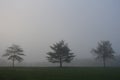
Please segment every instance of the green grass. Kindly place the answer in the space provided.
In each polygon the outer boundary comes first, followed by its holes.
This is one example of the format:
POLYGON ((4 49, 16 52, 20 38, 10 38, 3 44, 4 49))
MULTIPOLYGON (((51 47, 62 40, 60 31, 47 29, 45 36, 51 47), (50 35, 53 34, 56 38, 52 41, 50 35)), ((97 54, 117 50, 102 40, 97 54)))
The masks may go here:
POLYGON ((71 67, 61 68, 63 69, 59 68, 54 68, 56 67, 49 68, 45 67, 47 68, 32 68, 28 67, 30 68, 14 68, 16 69, 8 68, 0 68, 0 80, 120 80, 120 68, 95 68, 85 67, 87 68, 83 67, 85 68, 79 67, 80 68, 76 67, 78 68, 73 67, 69 68, 71 67))

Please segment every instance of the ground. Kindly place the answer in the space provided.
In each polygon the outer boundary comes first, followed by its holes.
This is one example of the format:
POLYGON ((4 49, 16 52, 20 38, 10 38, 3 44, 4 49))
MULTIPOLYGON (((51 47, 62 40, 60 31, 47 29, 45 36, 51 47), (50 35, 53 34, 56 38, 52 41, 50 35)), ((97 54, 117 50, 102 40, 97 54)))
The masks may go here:
POLYGON ((31 68, 32 67, 13 68, 15 69, 6 67, 3 68, 4 67, 0 68, 0 80, 120 80, 120 68, 108 68, 92 67, 67 67, 63 68, 49 67, 39 67, 41 68, 37 67, 31 68))

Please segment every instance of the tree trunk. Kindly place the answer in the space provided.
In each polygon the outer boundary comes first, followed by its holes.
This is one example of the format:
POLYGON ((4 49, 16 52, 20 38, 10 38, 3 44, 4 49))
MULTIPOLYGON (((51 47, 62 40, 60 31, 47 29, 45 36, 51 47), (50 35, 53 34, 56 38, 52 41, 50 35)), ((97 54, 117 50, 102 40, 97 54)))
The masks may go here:
POLYGON ((105 69, 106 66, 106 60, 107 59, 103 58, 103 63, 105 69))
POLYGON ((60 56, 60 68, 62 68, 62 58, 60 56))
POLYGON ((62 61, 60 61, 60 68, 62 68, 62 61))
POLYGON ((15 61, 13 57, 13 64, 12 65, 14 69, 14 63, 15 61))

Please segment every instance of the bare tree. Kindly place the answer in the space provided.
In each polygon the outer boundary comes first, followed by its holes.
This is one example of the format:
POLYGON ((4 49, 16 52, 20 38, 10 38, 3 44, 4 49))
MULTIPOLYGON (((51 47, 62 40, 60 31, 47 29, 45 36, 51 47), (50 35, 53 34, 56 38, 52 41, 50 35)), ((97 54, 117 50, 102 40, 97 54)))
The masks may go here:
POLYGON ((73 56, 74 53, 69 52, 71 51, 68 46, 67 43, 66 45, 62 39, 59 43, 53 44, 54 45, 49 47, 53 50, 52 52, 48 52, 47 55, 48 55, 47 58, 49 62, 55 63, 59 63, 60 65, 61 68, 63 63, 64 62, 68 63, 71 62, 72 59, 73 61, 74 54, 73 56))
POLYGON ((8 60, 11 60, 12 61, 12 65, 14 68, 15 64, 15 60, 16 61, 20 62, 24 60, 23 59, 21 56, 25 56, 23 53, 23 49, 18 46, 20 45, 15 45, 14 43, 11 47, 7 47, 9 48, 7 49, 5 54, 2 56, 6 56, 4 57, 8 56, 8 60))
POLYGON ((103 60, 103 64, 105 68, 106 66, 106 60, 109 59, 113 59, 114 58, 114 54, 115 52, 112 47, 112 43, 111 45, 110 41, 100 41, 102 42, 98 42, 98 47, 97 45, 96 49, 92 49, 92 51, 91 52, 95 54, 96 54, 97 58, 96 56, 96 59, 102 59, 103 60))

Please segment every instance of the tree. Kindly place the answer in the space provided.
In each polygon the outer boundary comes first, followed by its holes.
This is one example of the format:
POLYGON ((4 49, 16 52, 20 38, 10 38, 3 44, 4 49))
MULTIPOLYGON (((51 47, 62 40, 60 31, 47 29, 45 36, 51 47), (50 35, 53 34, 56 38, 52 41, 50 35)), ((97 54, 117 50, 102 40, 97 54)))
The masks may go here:
POLYGON ((53 44, 54 45, 49 47, 53 50, 52 52, 48 52, 47 55, 48 55, 47 58, 49 62, 55 63, 59 63, 60 65, 61 68, 63 63, 64 62, 69 63, 74 59, 72 58, 76 56, 72 55, 75 54, 70 52, 71 51, 68 46, 67 43, 66 45, 62 39, 59 43, 53 44))
POLYGON ((23 49, 21 48, 17 45, 13 44, 10 48, 9 46, 8 49, 7 49, 5 54, 3 56, 7 57, 6 56, 9 58, 7 59, 12 61, 12 65, 14 68, 15 64, 14 66, 15 62, 16 61, 20 62, 24 60, 23 59, 21 56, 25 56, 23 53, 23 49))
POLYGON ((98 47, 97 45, 96 49, 92 49, 92 51, 91 52, 95 54, 96 54, 97 58, 96 56, 96 59, 102 59, 104 67, 106 67, 106 60, 109 59, 113 59, 114 58, 114 54, 115 52, 112 47, 112 43, 111 45, 110 41, 100 41, 102 42, 98 42, 98 47))

